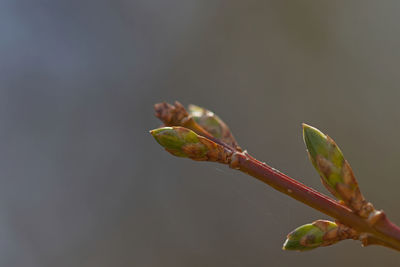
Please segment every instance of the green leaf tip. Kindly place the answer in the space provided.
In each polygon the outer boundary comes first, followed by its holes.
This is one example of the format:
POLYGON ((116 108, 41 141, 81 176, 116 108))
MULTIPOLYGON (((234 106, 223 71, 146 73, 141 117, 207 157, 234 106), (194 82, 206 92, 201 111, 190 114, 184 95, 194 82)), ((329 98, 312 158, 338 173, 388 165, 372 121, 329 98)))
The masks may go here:
POLYGON ((188 107, 189 113, 196 123, 198 124, 208 132, 214 137, 233 147, 237 147, 237 143, 230 130, 226 123, 224 122, 213 112, 204 108, 191 104, 188 107))
POLYGON ((226 150, 222 146, 217 144, 212 141, 197 134, 191 130, 186 128, 176 126, 178 127, 163 127, 149 131, 159 144, 164 147, 166 151, 177 157, 184 157, 199 161, 214 161, 224 163, 228 163, 231 156, 231 152, 226 150))

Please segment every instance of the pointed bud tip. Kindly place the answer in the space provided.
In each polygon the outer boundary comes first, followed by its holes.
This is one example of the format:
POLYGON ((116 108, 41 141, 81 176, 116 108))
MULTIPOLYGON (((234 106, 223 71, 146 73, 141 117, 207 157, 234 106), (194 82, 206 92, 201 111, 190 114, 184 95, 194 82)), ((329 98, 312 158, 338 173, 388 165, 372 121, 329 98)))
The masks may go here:
POLYGON ((310 247, 305 246, 300 243, 300 241, 287 239, 286 240, 282 247, 282 250, 287 251, 294 251, 301 252, 310 250, 317 247, 310 246, 310 247))
POLYGON ((161 133, 164 133, 162 132, 173 130, 173 128, 171 127, 160 127, 162 128, 153 129, 149 131, 150 134, 154 137, 155 137, 161 133))
POLYGON ((305 123, 302 123, 303 133, 303 135, 308 137, 312 137, 312 135, 319 135, 321 137, 326 138, 326 135, 321 132, 320 130, 312 126, 305 123))
POLYGON ((297 244, 292 244, 288 241, 290 240, 286 240, 282 247, 282 250, 287 251, 304 251, 304 249, 297 244))
POLYGON ((197 135, 192 131, 182 127, 162 127, 150 131, 150 132, 157 142, 162 146, 167 149, 180 150, 184 144, 195 142, 198 142, 197 135))
POLYGON ((326 135, 316 128, 311 126, 304 123, 302 124, 303 132, 303 138, 308 151, 310 154, 311 158, 315 160, 316 155, 319 154, 326 155, 330 146, 326 135))

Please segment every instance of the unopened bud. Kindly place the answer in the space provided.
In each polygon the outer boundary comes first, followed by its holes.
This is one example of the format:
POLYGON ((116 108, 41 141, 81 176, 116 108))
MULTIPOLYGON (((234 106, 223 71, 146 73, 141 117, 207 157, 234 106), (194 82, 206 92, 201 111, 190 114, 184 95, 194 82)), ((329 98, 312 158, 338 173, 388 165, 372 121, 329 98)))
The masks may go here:
POLYGON ((199 161, 214 161, 222 163, 229 163, 230 158, 232 153, 220 145, 208 139, 203 137, 188 129, 183 127, 163 127, 150 131, 150 132, 159 144, 165 148, 170 153, 179 157, 185 157, 199 161))
POLYGON ((328 246, 333 244, 341 240, 346 239, 357 239, 359 236, 356 231, 346 226, 329 221, 325 220, 318 220, 310 224, 303 225, 297 228, 288 235, 283 247, 284 250, 307 251, 319 247, 328 246))
POLYGON ((373 207, 364 198, 360 191, 357 181, 349 164, 345 159, 341 150, 331 138, 315 128, 305 124, 303 124, 303 137, 312 163, 321 176, 321 180, 325 187, 335 196, 346 204, 350 208, 361 216, 367 217, 369 212, 373 211, 373 207))
POLYGON ((197 123, 213 136, 218 139, 222 141, 232 147, 237 147, 237 143, 230 130, 228 126, 215 114, 211 111, 201 107, 191 104, 188 108, 190 114, 195 121, 197 123))

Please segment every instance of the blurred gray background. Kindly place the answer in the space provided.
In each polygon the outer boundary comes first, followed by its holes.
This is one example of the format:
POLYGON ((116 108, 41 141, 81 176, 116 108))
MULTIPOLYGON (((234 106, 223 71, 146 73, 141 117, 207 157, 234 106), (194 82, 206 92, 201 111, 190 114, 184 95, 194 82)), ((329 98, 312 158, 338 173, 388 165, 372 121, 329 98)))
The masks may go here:
POLYGON ((152 105, 157 102, 179 100, 185 105, 192 103, 212 109, 229 124, 240 144, 256 157, 309 185, 326 193, 307 157, 301 135, 301 122, 312 124, 332 136, 341 147, 354 169, 365 195, 378 208, 383 208, 394 222, 400 223, 399 171, 400 151, 399 131, 400 5, 399 1, 286 1, 112 0, 80 1, 0 0, 0 266, 80 266, 84 267, 127 266, 399 266, 400 253, 379 247, 361 248, 359 242, 348 241, 306 253, 285 252, 280 250, 286 234, 298 226, 326 216, 275 191, 255 179, 221 165, 174 158, 160 148, 147 131, 161 125, 153 115, 152 105))

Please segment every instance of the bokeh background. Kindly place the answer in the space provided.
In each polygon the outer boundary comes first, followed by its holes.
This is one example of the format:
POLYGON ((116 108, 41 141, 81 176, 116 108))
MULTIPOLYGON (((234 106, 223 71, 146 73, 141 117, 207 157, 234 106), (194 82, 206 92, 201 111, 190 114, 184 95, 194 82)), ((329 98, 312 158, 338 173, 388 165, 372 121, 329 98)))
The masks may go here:
POLYGON ((52 266, 156 266, 399 266, 400 254, 381 247, 361 248, 359 242, 348 241, 306 253, 285 252, 280 249, 286 234, 298 226, 326 216, 279 193, 251 177, 218 164, 194 162, 173 157, 161 149, 147 131, 161 125, 153 115, 152 105, 157 102, 178 100, 185 104, 193 103, 213 110, 229 124, 240 144, 255 156, 306 184, 325 192, 306 154, 301 135, 301 122, 312 124, 332 136, 341 147, 354 169, 365 195, 378 208, 383 208, 394 222, 400 223, 399 167, 400 157, 400 105, 400 22, 398 1, 285 1, 113 0, 79 1, 1 0, 0 8, 0 266, 52 266))

